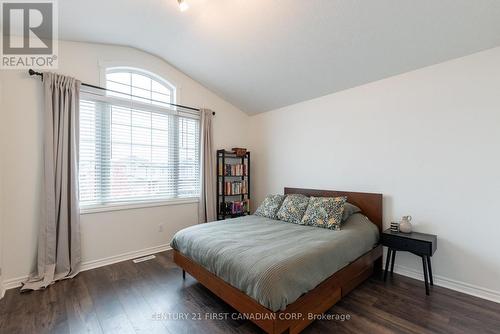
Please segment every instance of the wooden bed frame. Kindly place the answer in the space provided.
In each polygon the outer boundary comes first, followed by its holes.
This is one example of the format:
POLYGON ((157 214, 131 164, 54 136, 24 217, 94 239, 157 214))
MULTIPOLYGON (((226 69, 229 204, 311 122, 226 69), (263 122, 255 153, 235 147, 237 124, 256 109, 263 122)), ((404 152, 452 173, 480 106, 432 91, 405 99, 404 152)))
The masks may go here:
MULTIPOLYGON (((382 246, 378 245, 370 251, 364 254, 348 265, 332 275, 313 289, 306 293, 282 311, 274 312, 266 308, 241 291, 235 288, 179 252, 174 250, 174 262, 183 269, 183 273, 187 272, 216 295, 248 318, 267 333, 278 334, 287 332, 291 334, 300 332, 315 320, 309 317, 310 314, 321 315, 329 309, 344 296, 369 277, 376 271, 380 271, 382 267, 382 246)), ((382 231, 382 194, 319 190, 292 188, 284 188, 284 194, 303 194, 307 196, 328 197, 347 196, 349 202, 359 207, 366 216, 382 231)))

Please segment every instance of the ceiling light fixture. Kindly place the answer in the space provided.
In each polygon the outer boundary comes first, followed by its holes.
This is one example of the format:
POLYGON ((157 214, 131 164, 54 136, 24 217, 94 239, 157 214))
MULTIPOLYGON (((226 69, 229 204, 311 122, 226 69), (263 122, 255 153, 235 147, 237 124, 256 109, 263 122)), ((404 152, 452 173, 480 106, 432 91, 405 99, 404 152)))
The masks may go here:
POLYGON ((189 7, 188 3, 184 0, 178 0, 179 8, 181 12, 183 12, 189 9, 189 7))

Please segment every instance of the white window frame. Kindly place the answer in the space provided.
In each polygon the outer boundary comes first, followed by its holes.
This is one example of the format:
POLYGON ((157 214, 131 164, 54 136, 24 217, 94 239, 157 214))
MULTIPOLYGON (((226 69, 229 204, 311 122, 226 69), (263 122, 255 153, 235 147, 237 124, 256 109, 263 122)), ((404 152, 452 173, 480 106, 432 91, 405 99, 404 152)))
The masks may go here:
POLYGON ((173 88, 174 92, 174 104, 182 104, 182 85, 178 82, 172 79, 174 72, 170 73, 165 73, 161 70, 149 67, 142 64, 126 61, 116 61, 98 60, 99 70, 99 78, 101 87, 106 87, 106 74, 108 70, 113 69, 117 69, 137 71, 138 74, 147 74, 161 82, 164 83, 173 88), (168 80, 164 78, 169 78, 168 80))
POLYGON ((92 205, 80 207, 80 213, 81 215, 97 213, 103 212, 118 211, 137 209, 158 207, 176 205, 191 204, 199 202, 199 197, 195 197, 191 198, 179 199, 162 200, 158 201, 138 202, 122 202, 118 204, 92 205))
MULTIPOLYGON (((153 200, 141 201, 135 201, 103 204, 85 205, 80 207, 80 214, 84 215, 102 212, 117 211, 136 209, 157 207, 173 205, 178 205, 198 203, 200 199, 198 195, 198 197, 163 199, 157 201, 153 200)), ((109 73, 124 71, 148 76, 157 81, 164 84, 172 90, 172 95, 173 99, 170 103, 180 104, 180 98, 181 86, 176 84, 169 80, 167 80, 155 73, 147 69, 142 68, 138 66, 134 66, 129 63, 126 64, 117 62, 107 62, 99 61, 100 73, 100 86, 106 88, 106 75, 109 73)), ((162 107, 138 101, 133 102, 137 105, 143 105, 147 108, 152 109, 162 109, 162 107)), ((118 103, 127 103, 128 99, 112 96, 105 99, 114 100, 118 103)))

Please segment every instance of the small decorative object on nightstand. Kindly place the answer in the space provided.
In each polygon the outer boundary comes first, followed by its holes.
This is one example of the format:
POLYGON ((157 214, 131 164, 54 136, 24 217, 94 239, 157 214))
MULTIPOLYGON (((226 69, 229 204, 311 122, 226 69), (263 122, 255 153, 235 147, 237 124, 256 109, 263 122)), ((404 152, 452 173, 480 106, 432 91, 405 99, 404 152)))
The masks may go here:
POLYGON ((397 222, 391 222, 390 226, 390 230, 393 232, 398 232, 399 230, 399 223, 397 222))
POLYGON ((426 293, 429 296, 429 280, 431 285, 433 285, 433 279, 431 263, 431 257, 437 249, 437 236, 435 235, 414 232, 410 233, 392 232, 389 228, 381 234, 381 244, 388 247, 388 249, 385 266, 384 281, 386 280, 390 265, 391 276, 394 269, 395 256, 397 251, 408 251, 422 258, 423 271, 426 293))
POLYGON ((411 233, 412 231, 412 226, 411 222, 412 218, 411 216, 403 216, 399 224, 399 231, 405 233, 411 233))

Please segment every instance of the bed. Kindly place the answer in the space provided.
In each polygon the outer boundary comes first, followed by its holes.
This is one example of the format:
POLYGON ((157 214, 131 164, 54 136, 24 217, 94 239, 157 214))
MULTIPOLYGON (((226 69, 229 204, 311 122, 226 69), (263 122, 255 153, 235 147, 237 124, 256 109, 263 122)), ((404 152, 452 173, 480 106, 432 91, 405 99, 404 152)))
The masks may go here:
POLYGON ((289 188, 285 188, 285 194, 303 194, 309 196, 347 196, 349 202, 359 207, 364 214, 353 214, 343 225, 341 231, 333 231, 315 227, 297 225, 256 216, 250 216, 194 226, 178 232, 173 238, 174 260, 183 270, 189 273, 202 284, 268 333, 298 333, 314 320, 310 315, 323 313, 376 270, 381 270, 382 249, 378 242, 382 221, 382 194, 373 194, 289 188))

